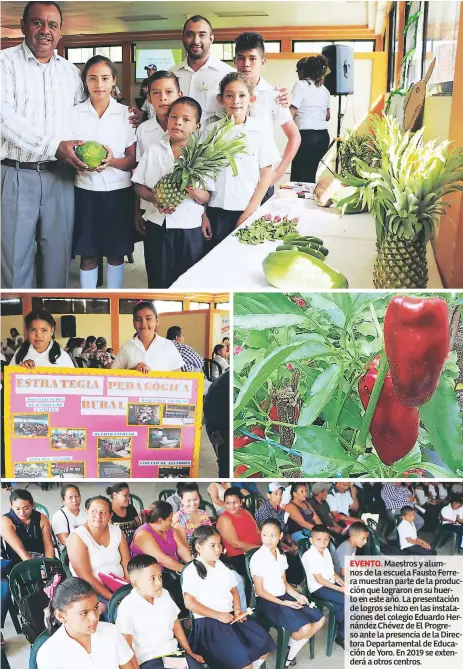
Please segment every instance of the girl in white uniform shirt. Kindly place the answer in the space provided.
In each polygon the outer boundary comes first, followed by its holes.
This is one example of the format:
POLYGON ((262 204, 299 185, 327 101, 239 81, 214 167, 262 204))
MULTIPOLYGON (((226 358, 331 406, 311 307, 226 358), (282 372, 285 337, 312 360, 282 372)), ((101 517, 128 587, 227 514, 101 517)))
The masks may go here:
POLYGON ((140 301, 133 310, 133 323, 137 334, 121 347, 112 366, 113 369, 134 369, 146 374, 150 371, 180 371, 183 364, 183 360, 179 352, 173 343, 157 334, 156 330, 159 324, 159 319, 154 303, 147 301, 140 301))
POLYGON ((99 257, 108 258, 107 283, 109 288, 122 288, 124 268, 124 256, 133 253, 133 193, 131 185, 131 171, 135 166, 136 135, 129 121, 129 108, 116 102, 110 93, 116 82, 116 69, 112 61, 103 56, 95 56, 86 63, 82 75, 85 90, 89 98, 73 108, 73 135, 87 141, 95 141, 103 145, 108 155, 96 169, 77 171, 75 179, 75 210, 74 253, 81 256, 80 279, 82 288, 95 288, 97 284, 99 257))
POLYGON ((132 669, 136 666, 133 662, 134 654, 123 636, 114 625, 99 621, 100 607, 96 593, 90 584, 82 579, 69 577, 56 587, 49 606, 49 616, 47 622, 49 638, 40 648, 37 655, 37 669, 132 669))
POLYGON ((10 363, 12 365, 19 365, 27 369, 31 370, 37 367, 49 367, 53 366, 69 368, 75 369, 74 364, 70 357, 60 346, 54 339, 54 335, 56 323, 52 315, 47 310, 33 310, 25 318, 25 324, 28 334, 28 338, 15 353, 10 363))
POLYGON ((74 484, 66 484, 61 489, 61 496, 63 503, 63 507, 54 513, 51 523, 53 531, 59 542, 64 546, 67 538, 72 531, 87 522, 87 515, 80 509, 81 499, 79 488, 74 484))
POLYGON ((253 620, 245 619, 231 625, 234 618, 242 614, 235 573, 219 560, 222 552, 220 533, 210 526, 200 526, 195 531, 191 539, 191 549, 194 560, 183 569, 182 584, 185 606, 193 612, 194 620, 192 632, 190 636, 190 645, 194 652, 202 656, 209 666, 219 666, 224 669, 257 669, 265 660, 269 652, 275 650, 275 645, 269 634, 253 620))
POLYGON ((224 77, 220 84, 219 102, 224 106, 226 114, 234 119, 235 126, 226 137, 245 135, 246 152, 235 157, 238 173, 235 177, 230 166, 222 169, 219 173, 215 183, 215 188, 206 210, 206 216, 203 221, 203 232, 213 248, 222 241, 252 214, 260 205, 265 196, 273 178, 273 165, 280 163, 280 157, 272 135, 264 132, 261 124, 249 116, 251 105, 254 101, 253 86, 243 73, 233 72, 224 77))
POLYGON ((330 93, 323 84, 328 70, 328 62, 324 56, 320 55, 305 59, 305 62, 298 62, 298 73, 300 80, 294 86, 292 92, 292 100, 290 109, 301 135, 301 144, 293 160, 291 170, 291 181, 315 183, 316 174, 319 163, 329 146, 329 137, 327 127, 327 122, 330 118, 330 93))
POLYGON ((288 584, 285 573, 288 567, 288 563, 285 555, 279 551, 278 544, 284 536, 279 523, 275 518, 268 518, 262 525, 262 547, 255 552, 250 561, 250 568, 254 583, 257 597, 257 609, 276 624, 290 630, 291 634, 285 666, 293 666, 296 655, 313 635, 323 626, 325 619, 321 611, 317 608, 310 608, 306 597, 298 592, 295 588, 288 584))

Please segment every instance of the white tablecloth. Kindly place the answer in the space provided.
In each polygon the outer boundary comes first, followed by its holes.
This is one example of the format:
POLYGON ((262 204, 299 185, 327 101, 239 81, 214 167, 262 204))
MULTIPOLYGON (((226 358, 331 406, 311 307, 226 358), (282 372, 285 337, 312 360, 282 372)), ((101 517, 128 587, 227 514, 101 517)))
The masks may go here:
MULTIPOLYGON (((298 231, 304 235, 311 234, 322 239, 329 252, 326 262, 346 276, 350 289, 365 290, 373 289, 373 270, 376 254, 376 235, 374 219, 369 213, 340 216, 338 208, 320 208, 311 200, 301 200, 285 199, 274 196, 258 209, 241 227, 246 227, 254 220, 267 213, 280 216, 299 217, 298 231)), ((204 258, 184 274, 172 285, 172 289, 191 291, 195 290, 234 291, 273 289, 266 280, 262 268, 262 262, 268 254, 276 249, 278 243, 268 241, 258 245, 248 245, 240 243, 237 238, 231 235, 204 258)), ((429 275, 428 288, 441 288, 442 284, 431 245, 428 245, 428 269, 429 275)), ((301 285, 301 290, 311 288, 301 285)))

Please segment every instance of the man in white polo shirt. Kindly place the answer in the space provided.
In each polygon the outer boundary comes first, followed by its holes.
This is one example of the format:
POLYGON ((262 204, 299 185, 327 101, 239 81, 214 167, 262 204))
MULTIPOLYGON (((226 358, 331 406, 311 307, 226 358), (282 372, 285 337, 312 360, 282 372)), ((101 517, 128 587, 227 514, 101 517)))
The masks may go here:
POLYGON ((336 522, 344 526, 352 524, 354 522, 358 521, 358 518, 350 516, 350 511, 358 511, 359 507, 359 503, 357 499, 357 492, 355 486, 348 483, 339 482, 334 485, 331 491, 328 495, 327 500, 330 510, 334 515, 336 522))

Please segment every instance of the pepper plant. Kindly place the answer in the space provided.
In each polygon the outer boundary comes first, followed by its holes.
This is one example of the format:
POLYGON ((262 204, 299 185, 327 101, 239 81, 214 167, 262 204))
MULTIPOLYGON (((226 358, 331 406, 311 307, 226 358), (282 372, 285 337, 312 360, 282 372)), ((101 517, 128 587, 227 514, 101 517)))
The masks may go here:
POLYGON ((409 297, 388 292, 357 293, 241 293, 234 296, 234 453, 235 475, 241 477, 279 477, 296 478, 359 477, 398 478, 412 476, 459 477, 463 475, 462 411, 455 391, 456 380, 460 374, 456 352, 448 350, 448 320, 452 311, 463 302, 463 293, 415 294, 409 297), (408 382, 411 401, 407 406, 403 401, 408 382))

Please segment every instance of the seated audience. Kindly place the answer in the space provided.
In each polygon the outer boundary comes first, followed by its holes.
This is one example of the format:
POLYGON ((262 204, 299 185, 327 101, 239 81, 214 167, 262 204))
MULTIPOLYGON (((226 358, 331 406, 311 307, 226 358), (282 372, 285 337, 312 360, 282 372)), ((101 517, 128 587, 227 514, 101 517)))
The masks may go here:
POLYGON ((320 524, 321 520, 307 500, 307 486, 303 483, 293 483, 290 488, 290 497, 291 501, 285 506, 285 511, 289 516, 287 522, 287 530, 293 541, 297 542, 304 537, 310 537, 310 531, 315 524, 320 524))
POLYGON ((355 485, 347 483, 335 483, 328 495, 327 500, 330 510, 334 515, 336 522, 341 526, 346 527, 359 519, 349 513, 352 512, 356 513, 360 507, 357 499, 357 491, 355 485))
POLYGON ((238 487, 231 487, 225 491, 224 499, 225 507, 224 513, 220 515, 216 526, 221 535, 223 547, 226 551, 228 561, 239 574, 246 577, 245 553, 254 548, 261 546, 261 538, 259 528, 254 518, 250 512, 242 507, 242 496, 238 487))
POLYGON ((368 527, 362 522, 356 522, 349 526, 348 534, 348 538, 336 548, 333 558, 335 570, 343 579, 345 570, 344 566, 346 557, 351 557, 355 555, 358 548, 362 548, 368 542, 369 531, 368 527))
MULTIPOLYGON (((222 344, 218 344, 214 347, 212 359, 219 365, 222 370, 222 373, 227 371, 229 368, 229 363, 225 356, 226 351, 226 347, 222 344)), ((215 366, 212 366, 212 378, 213 380, 218 377, 220 373, 215 366)))
POLYGON ((442 524, 446 532, 452 532, 463 538, 463 514, 461 510, 463 505, 463 497, 457 497, 441 510, 442 524))
POLYGON ((167 330, 166 339, 171 340, 178 350, 183 360, 183 364, 180 371, 189 372, 203 372, 204 368, 204 358, 190 346, 184 343, 184 336, 180 327, 178 326, 172 326, 167 330))
POLYGON ((130 490, 127 483, 122 482, 120 483, 114 483, 110 486, 106 488, 106 493, 109 497, 111 502, 111 523, 120 527, 126 538, 128 547, 130 546, 136 529, 142 524, 137 511, 130 501, 130 490))
POLYGON ((216 512, 217 516, 221 515, 225 510, 225 505, 224 498, 226 490, 231 487, 231 482, 211 482, 207 489, 209 495, 216 512))
POLYGON ((70 483, 62 486, 61 491, 61 498, 63 502, 63 506, 53 515, 51 525, 54 533, 59 542, 64 546, 69 535, 74 529, 82 525, 86 522, 87 518, 86 514, 81 509, 81 497, 79 489, 75 484, 70 483))
POLYGON ((437 554, 431 548, 430 544, 418 537, 415 522, 416 511, 410 506, 404 506, 401 511, 402 521, 398 524, 397 529, 401 552, 404 553, 414 555, 424 555, 437 554))
POLYGON ((329 483, 316 482, 312 486, 312 495, 309 501, 311 506, 319 517, 323 525, 328 528, 330 535, 334 537, 336 541, 340 541, 340 535, 342 535, 344 528, 336 522, 334 513, 330 509, 330 507, 327 501, 328 493, 331 488, 329 483))
POLYGON ((98 337, 95 342, 96 346, 96 349, 91 351, 88 355, 88 367, 109 369, 111 368, 113 360, 111 356, 107 351, 107 340, 103 337, 98 337))

